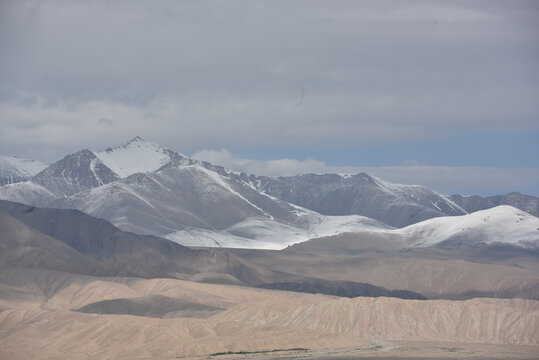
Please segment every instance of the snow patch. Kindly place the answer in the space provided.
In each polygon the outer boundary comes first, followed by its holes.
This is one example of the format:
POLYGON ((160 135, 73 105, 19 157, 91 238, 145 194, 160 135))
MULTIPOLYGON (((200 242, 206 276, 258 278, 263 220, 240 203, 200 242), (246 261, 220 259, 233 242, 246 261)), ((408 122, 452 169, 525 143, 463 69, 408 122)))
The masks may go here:
POLYGON ((21 158, 14 156, 0 156, 0 176, 11 176, 30 177, 40 172, 44 169, 50 165, 40 161, 21 158))
POLYGON ((185 246, 225 247, 230 248, 246 248, 276 250, 280 250, 294 244, 304 242, 313 238, 335 235, 346 232, 372 231, 394 229, 374 220, 360 216, 325 216, 314 213, 315 217, 311 219, 311 226, 306 229, 299 228, 263 218, 250 218, 221 231, 217 231, 201 229, 191 229, 179 231, 168 234, 164 237, 185 246))
POLYGON ((207 169, 203 167, 196 165, 189 165, 195 167, 199 170, 206 174, 209 178, 229 192, 240 198, 247 203, 258 210, 267 217, 272 220, 274 219, 273 216, 264 211, 264 210, 255 204, 251 202, 242 195, 234 190, 224 179, 222 176, 215 172, 207 169))
POLYGON ((124 145, 100 151, 94 153, 104 164, 121 177, 124 178, 136 173, 142 173, 155 171, 170 161, 171 161, 173 152, 157 144, 144 140, 138 136, 124 145))

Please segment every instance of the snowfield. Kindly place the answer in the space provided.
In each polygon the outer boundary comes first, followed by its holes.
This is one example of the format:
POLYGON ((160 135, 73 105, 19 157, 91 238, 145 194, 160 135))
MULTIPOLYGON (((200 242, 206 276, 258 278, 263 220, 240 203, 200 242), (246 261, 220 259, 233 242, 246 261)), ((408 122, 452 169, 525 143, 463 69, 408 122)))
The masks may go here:
POLYGON ((400 233, 410 239, 409 246, 420 247, 436 246, 453 239, 463 241, 468 245, 472 245, 480 243, 490 244, 498 242, 516 245, 536 247, 539 243, 539 218, 511 206, 504 205, 462 216, 434 218, 395 231, 400 233))
POLYGON ((450 216, 431 219, 400 229, 392 228, 375 220, 360 216, 312 216, 308 227, 300 228, 283 225, 267 219, 248 219, 225 230, 216 232, 206 230, 202 231, 188 230, 171 233, 165 236, 168 239, 187 246, 194 246, 200 237, 205 245, 197 246, 208 246, 254 248, 278 250, 315 238, 330 236, 346 233, 356 233, 360 236, 367 233, 385 234, 392 239, 398 239, 403 249, 414 247, 429 247, 447 244, 452 241, 462 246, 470 246, 480 244, 504 243, 536 249, 539 245, 539 218, 533 216, 511 206, 499 206, 494 208, 462 216, 450 216))
POLYGON ((324 216, 311 212, 307 212, 303 215, 308 217, 305 227, 295 227, 264 218, 250 218, 221 231, 215 231, 196 229, 183 230, 166 235, 165 238, 186 246, 203 246, 235 248, 246 248, 276 250, 281 250, 288 246, 306 241, 313 238, 335 235, 342 233, 365 231, 380 231, 393 229, 384 224, 372 219, 360 216, 324 216))

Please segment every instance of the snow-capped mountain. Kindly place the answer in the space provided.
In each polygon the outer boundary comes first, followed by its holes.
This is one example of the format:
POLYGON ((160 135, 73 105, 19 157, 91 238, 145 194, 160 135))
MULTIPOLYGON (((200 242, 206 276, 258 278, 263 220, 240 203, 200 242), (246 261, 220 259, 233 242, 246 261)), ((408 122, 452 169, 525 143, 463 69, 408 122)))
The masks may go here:
POLYGON ((7 184, 12 184, 28 180, 32 176, 38 173, 48 166, 48 164, 35 160, 24 159, 14 156, 0 156, 0 186, 7 184))
POLYGON ((407 238, 407 245, 414 247, 447 246, 467 246, 481 244, 503 243, 536 248, 539 244, 539 218, 511 206, 502 205, 493 208, 479 211, 463 216, 434 218, 395 231, 400 233, 407 238))
POLYGON ((138 174, 55 201, 51 205, 55 207, 78 209, 91 215, 106 219, 122 229, 142 234, 150 234, 162 236, 184 245, 281 249, 289 245, 317 236, 328 235, 344 231, 353 231, 369 226, 384 228, 389 227, 374 220, 357 216, 353 217, 327 217, 261 193, 243 182, 231 177, 224 176, 199 163, 181 165, 167 166, 155 172, 138 174))
POLYGON ((125 230, 162 235, 187 227, 211 229, 222 229, 250 217, 286 220, 288 212, 295 209, 284 202, 261 198, 253 189, 247 189, 241 184, 234 184, 238 191, 232 188, 228 180, 218 174, 199 165, 176 166, 152 173, 139 173, 109 184, 86 191, 65 199, 61 199, 54 203, 57 207, 75 208, 96 216, 107 219, 125 230))
POLYGON ((156 144, 145 140, 138 136, 122 145, 115 147, 111 147, 101 151, 94 152, 95 155, 110 169, 120 177, 123 178, 136 173, 142 173, 155 171, 174 159, 182 159, 187 157, 156 144))
POLYGON ((539 246, 539 218, 511 206, 504 205, 466 215, 440 217, 427 220, 399 229, 385 229, 378 227, 365 228, 358 231, 352 231, 347 234, 335 237, 319 238, 294 246, 294 251, 301 251, 305 252, 316 251, 344 254, 354 253, 368 249, 390 249, 394 251, 400 251, 415 248, 433 247, 454 248, 464 248, 481 244, 502 244, 518 246, 524 248, 537 250, 539 246))
MULTIPOLYGON (((38 171, 30 177, 23 179, 23 181, 6 188, 0 188, 0 195, 2 199, 21 202, 28 205, 47 206, 49 202, 55 198, 65 198, 83 191, 99 187, 135 173, 150 172, 156 170, 174 159, 177 162, 181 162, 185 157, 168 149, 147 141, 138 136, 123 145, 96 152, 86 149, 66 156, 62 159, 38 171)), ((39 170, 40 166, 34 166, 33 170, 39 170)))
POLYGON ((56 162, 31 178, 31 182, 38 184, 47 189, 58 197, 67 197, 85 190, 100 186, 119 179, 119 176, 109 168, 90 150, 82 150, 74 154, 68 155, 61 160, 56 162))
MULTIPOLYGON (((269 178, 230 171, 220 166, 191 159, 173 151, 137 137, 123 145, 100 151, 83 150, 66 156, 33 176, 28 181, 0 186, 0 198, 35 206, 76 209, 107 220, 124 230, 137 233, 162 236, 184 245, 280 249, 312 238, 349 232, 391 234, 405 240, 407 247, 431 243, 423 238, 437 222, 424 222, 434 217, 463 215, 467 212, 450 199, 423 186, 397 185, 363 173, 354 175, 312 174, 289 177, 269 178), (408 227, 394 229, 418 222, 416 229, 408 227)), ((453 233, 449 230, 443 234, 453 233)))
POLYGON ((402 227, 428 219, 441 216, 466 214, 465 210, 446 197, 433 191, 425 186, 411 185, 398 185, 364 173, 353 175, 325 174, 310 174, 287 177, 257 177, 255 182, 259 190, 281 199, 326 215, 340 216, 345 215, 360 215, 375 219, 395 227, 402 227))

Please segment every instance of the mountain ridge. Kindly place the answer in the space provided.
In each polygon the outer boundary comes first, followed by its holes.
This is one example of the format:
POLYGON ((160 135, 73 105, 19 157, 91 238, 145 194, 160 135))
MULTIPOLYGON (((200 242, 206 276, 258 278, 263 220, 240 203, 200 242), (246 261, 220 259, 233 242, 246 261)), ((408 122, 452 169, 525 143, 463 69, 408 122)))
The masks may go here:
POLYGON ((473 195, 469 196, 455 195, 450 195, 449 198, 467 211, 469 212, 473 212, 489 208, 500 205, 509 205, 520 209, 535 216, 539 216, 539 198, 517 192, 513 192, 503 195, 485 196, 473 195))
POLYGON ((462 215, 467 212, 444 196, 433 191, 425 186, 415 185, 398 185, 369 175, 364 172, 352 175, 326 174, 314 174, 298 175, 290 177, 257 177, 258 187, 261 191, 294 204, 307 208, 325 215, 362 215, 378 220, 395 227, 401 227, 434 217, 446 215, 462 215), (318 191, 311 191, 314 187, 318 191))
MULTIPOLYGON (((232 281, 236 285, 268 287, 283 283, 285 279, 293 280, 298 286, 309 284, 323 288, 325 293, 340 296, 394 296, 417 299, 426 299, 422 295, 409 291, 402 290, 394 291, 364 283, 351 282, 341 283, 309 277, 294 276, 280 272, 270 271, 223 249, 191 249, 155 236, 144 236, 122 231, 107 221, 93 217, 77 210, 37 208, 6 201, 0 201, 0 227, 4 231, 0 235, 0 268, 10 268, 41 269, 87 275, 150 278, 178 278, 206 282, 232 281)), ((309 292, 308 288, 299 288, 298 292, 309 292)))
MULTIPOLYGON (((312 174, 272 178, 231 171, 221 166, 192 159, 140 137, 136 137, 124 144, 99 151, 81 150, 52 164, 25 182, 0 186, 0 198, 36 206, 78 209, 111 222, 122 229, 145 235, 158 235, 185 245, 279 249, 312 238, 365 230, 370 227, 386 230, 390 227, 402 228, 434 218, 465 215, 467 211, 459 205, 460 198, 453 199, 420 185, 398 185, 364 173, 350 175, 328 174, 312 174)), ((531 197, 520 203, 522 207, 534 203, 531 197)))

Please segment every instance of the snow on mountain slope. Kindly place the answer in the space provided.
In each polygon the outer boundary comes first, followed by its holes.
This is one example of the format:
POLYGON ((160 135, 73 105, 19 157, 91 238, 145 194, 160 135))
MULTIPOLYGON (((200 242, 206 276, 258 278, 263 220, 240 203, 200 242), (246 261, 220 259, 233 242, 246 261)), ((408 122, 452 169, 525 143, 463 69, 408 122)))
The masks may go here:
POLYGON ((157 172, 145 173, 138 173, 103 186, 81 192, 65 199, 61 199, 53 203, 54 207, 74 208, 108 220, 125 230, 146 234, 152 234, 161 236, 187 228, 198 228, 219 231, 249 218, 258 218, 277 219, 284 222, 293 221, 295 208, 284 202, 270 199, 239 183, 231 184, 232 180, 226 178, 199 165, 196 164, 166 168, 157 172))
POLYGON ((164 238, 185 246, 204 247, 218 247, 233 248, 254 249, 277 250, 281 249, 283 247, 270 241, 265 241, 258 239, 252 239, 234 235, 225 231, 215 231, 197 228, 191 228, 165 235, 164 238))
POLYGON ((32 206, 46 206, 57 197, 53 193, 44 187, 31 181, 26 181, 5 185, 0 187, 0 199, 17 202, 32 206))
POLYGON ((404 199, 421 203, 422 199, 434 195, 438 197, 431 200, 429 205, 431 205, 439 211, 458 214, 466 214, 467 212, 449 198, 432 190, 425 186, 419 185, 405 185, 393 183, 374 176, 370 176, 382 190, 394 196, 404 198, 404 199))
POLYGON ((0 156, 0 186, 7 184, 12 184, 28 180, 32 176, 45 169, 48 165, 42 162, 34 160, 30 160, 12 156, 0 156))
POLYGON ((9 175, 23 177, 29 177, 34 175, 38 173, 49 165, 40 161, 25 159, 14 156, 0 156, 0 176, 4 176, 9 175))
POLYGON ((428 219, 441 216, 450 216, 467 214, 464 210, 444 196, 433 191, 425 186, 414 185, 397 185, 363 173, 352 175, 326 174, 309 174, 276 178, 252 176, 248 178, 260 191, 289 202, 328 216, 359 215, 368 217, 399 228, 428 219))
MULTIPOLYGON (((539 218, 510 206, 500 206, 466 215, 440 217, 431 219, 402 228, 392 229, 379 226, 365 226, 340 232, 342 236, 331 236, 336 234, 328 234, 328 237, 319 236, 295 247, 294 251, 305 252, 326 252, 344 254, 353 254, 366 249, 379 249, 399 251, 420 247, 465 248, 481 244, 506 244, 536 251, 539 249, 539 218)), ((332 224, 329 229, 336 227, 332 224)))
POLYGON ((458 245, 472 245, 480 243, 488 244, 498 242, 516 245, 536 247, 539 243, 539 218, 510 206, 503 205, 489 209, 462 216, 434 218, 395 231, 407 237, 408 246, 417 247, 427 247, 447 244, 458 245))
POLYGON ((150 234, 162 236, 184 245, 277 249, 318 236, 325 236, 347 231, 354 231, 367 228, 388 229, 386 225, 361 216, 328 217, 263 194, 240 180, 222 175, 210 169, 203 164, 195 163, 188 165, 182 163, 173 166, 169 164, 156 172, 138 173, 123 179, 90 189, 52 203, 54 207, 78 209, 91 215, 106 219, 124 230, 142 234, 150 234))
POLYGON ((31 181, 40 185, 47 189, 57 197, 67 197, 85 190, 104 185, 118 179, 118 175, 109 168, 90 150, 85 149, 78 152, 66 156, 62 159, 54 163, 42 171, 31 178, 31 181))
MULTIPOLYGON (((186 159, 177 153, 137 137, 123 145, 100 152, 95 152, 85 149, 66 156, 62 159, 42 169, 45 165, 34 164, 28 165, 25 161, 26 167, 18 173, 28 174, 38 172, 30 178, 7 179, 4 183, 9 183, 29 180, 47 190, 57 198, 64 198, 86 190, 99 187, 137 172, 146 172, 156 170, 174 159, 178 161, 186 159)), ((34 203, 36 198, 35 187, 26 185, 21 187, 4 189, 0 193, 5 193, 4 199, 12 199, 16 198, 23 203, 34 203), (7 194, 12 189, 16 189, 17 194, 10 197, 7 194), (30 191, 25 195, 24 190, 30 191)), ((8 164, 15 163, 10 158, 8 164)), ((41 203, 42 207, 48 204, 41 203)), ((10 164, 9 169, 14 168, 10 164)))
POLYGON ((250 218, 221 231, 213 231, 198 229, 187 229, 166 235, 165 238, 186 246, 200 246, 238 248, 250 248, 274 250, 281 250, 288 246, 306 241, 313 238, 335 235, 346 232, 373 231, 380 231, 393 229, 384 224, 368 218, 354 215, 350 216, 326 216, 307 211, 303 216, 307 217, 305 223, 310 223, 308 227, 291 226, 268 219, 250 218))
POLYGON ((259 218, 249 218, 230 227, 221 231, 202 229, 187 229, 168 234, 164 236, 166 238, 177 243, 187 246, 204 246, 213 247, 244 248, 278 250, 282 249, 289 245, 305 241, 316 235, 309 230, 280 223, 272 220, 259 218))
POLYGON ((353 232, 359 229, 363 231, 383 231, 395 229, 394 228, 376 220, 367 217, 356 215, 351 215, 347 216, 324 216, 322 221, 311 229, 319 236, 329 236, 346 232, 353 232))
POLYGON ((106 149, 101 151, 94 152, 98 158, 102 160, 104 164, 121 177, 124 178, 133 174, 137 173, 154 171, 166 164, 174 158, 179 156, 185 158, 187 157, 165 148, 159 145, 145 140, 138 136, 123 145, 106 149))
MULTIPOLYGON (((183 245, 281 249, 289 245, 315 238, 350 232, 365 234, 391 234, 391 239, 399 239, 404 248, 412 246, 436 246, 449 241, 453 244, 470 244, 500 241, 519 244, 535 244, 537 237, 537 218, 510 207, 462 216, 466 211, 450 199, 423 186, 394 184, 364 173, 352 175, 326 174, 311 174, 288 177, 271 178, 234 172, 209 163, 193 160, 163 147, 137 137, 123 145, 97 152, 83 150, 67 156, 42 170, 28 181, 0 187, 0 198, 31 205, 77 209, 110 221, 124 230, 145 234, 164 236, 183 245)), ((34 164, 25 168, 29 173, 40 167, 34 164)))

